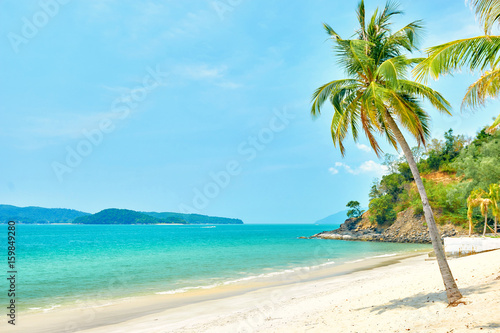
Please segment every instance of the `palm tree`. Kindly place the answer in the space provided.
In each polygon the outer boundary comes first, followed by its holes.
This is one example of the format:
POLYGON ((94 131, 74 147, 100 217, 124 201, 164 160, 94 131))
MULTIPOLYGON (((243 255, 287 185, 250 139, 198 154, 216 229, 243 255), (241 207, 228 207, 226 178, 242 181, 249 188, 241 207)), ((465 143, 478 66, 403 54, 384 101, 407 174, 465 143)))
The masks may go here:
POLYGON ((473 190, 467 199, 467 204, 468 210, 467 214, 469 222, 469 238, 472 234, 473 223, 472 220, 473 209, 476 207, 481 207, 481 211, 482 215, 484 215, 483 211, 484 205, 484 197, 486 196, 486 192, 484 190, 480 189, 475 189, 477 190, 473 190))
POLYGON ((424 85, 407 79, 407 72, 410 67, 422 59, 409 59, 403 52, 415 50, 419 32, 422 28, 420 20, 413 22, 394 32, 390 28, 390 20, 393 16, 402 14, 394 3, 388 2, 382 11, 376 10, 372 17, 366 21, 364 1, 360 1, 356 12, 360 26, 353 39, 344 39, 328 25, 323 26, 335 44, 335 49, 340 63, 344 68, 348 78, 332 81, 320 87, 313 93, 312 116, 319 116, 321 107, 328 98, 334 108, 331 130, 334 145, 339 147, 342 155, 346 152, 343 141, 350 130, 356 142, 361 128, 378 156, 382 152, 374 134, 382 134, 396 148, 401 147, 409 164, 422 200, 425 217, 450 304, 456 303, 462 296, 456 284, 446 259, 440 237, 426 193, 425 189, 410 148, 398 125, 406 129, 420 144, 424 144, 429 135, 429 115, 422 109, 420 99, 426 99, 439 111, 450 114, 450 105, 439 93, 424 85))
POLYGON ((489 199, 491 199, 492 203, 492 213, 494 217, 494 233, 496 236, 497 232, 497 224, 498 218, 500 214, 500 207, 499 203, 500 199, 500 184, 490 184, 489 189, 489 199))
MULTIPOLYGON (((465 66, 472 70, 479 70, 483 72, 481 76, 477 81, 470 85, 462 102, 462 108, 469 107, 473 109, 484 106, 488 98, 496 97, 500 92, 500 36, 491 35, 491 29, 496 24, 500 24, 500 0, 470 0, 471 5, 475 8, 476 15, 484 29, 485 35, 481 36, 453 41, 447 43, 432 47, 427 50, 428 57, 413 69, 418 80, 425 80, 429 75, 436 80, 441 75, 451 73, 460 68, 465 66)), ((492 132, 496 130, 500 124, 500 114, 487 131, 492 132)))
POLYGON ((488 208, 493 202, 489 197, 489 193, 488 193, 482 189, 473 190, 467 200, 468 211, 469 227, 469 236, 471 236, 472 226, 472 213, 474 207, 480 207, 481 213, 485 217, 483 232, 483 238, 486 234, 487 226, 488 208))

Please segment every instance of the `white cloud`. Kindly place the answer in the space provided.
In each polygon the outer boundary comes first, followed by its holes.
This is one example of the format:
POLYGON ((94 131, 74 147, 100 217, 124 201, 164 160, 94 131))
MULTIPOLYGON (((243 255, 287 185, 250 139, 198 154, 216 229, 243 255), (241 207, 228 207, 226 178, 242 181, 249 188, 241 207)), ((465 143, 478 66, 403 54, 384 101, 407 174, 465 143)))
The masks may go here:
POLYGON ((388 169, 387 167, 376 162, 372 160, 363 162, 359 167, 353 169, 352 167, 346 164, 340 162, 336 162, 335 165, 336 168, 331 167, 329 170, 330 173, 334 175, 339 172, 338 168, 343 168, 347 172, 354 175, 363 174, 374 174, 378 176, 381 176, 387 173, 388 169))
POLYGON ((229 89, 237 89, 242 87, 242 85, 234 82, 229 81, 225 81, 218 84, 217 85, 222 88, 229 89))
POLYGON ((337 174, 339 171, 336 169, 332 167, 327 170, 333 175, 337 174))
POLYGON ((360 173, 375 173, 381 176, 387 173, 388 169, 386 166, 380 164, 373 161, 374 160, 371 160, 364 162, 359 168, 360 173))
POLYGON ((368 152, 368 153, 372 151, 371 148, 366 145, 357 143, 356 146, 359 149, 363 151, 368 152))
POLYGON ((227 79, 227 66, 222 65, 218 66, 214 66, 201 63, 203 64, 179 65, 173 68, 173 73, 177 76, 186 79, 194 81, 206 81, 219 87, 232 90, 241 88, 243 86, 238 83, 227 79))
POLYGON ((204 64, 197 65, 183 66, 177 68, 176 71, 179 74, 184 77, 195 80, 200 80, 221 78, 226 70, 226 67, 224 66, 215 67, 204 64))

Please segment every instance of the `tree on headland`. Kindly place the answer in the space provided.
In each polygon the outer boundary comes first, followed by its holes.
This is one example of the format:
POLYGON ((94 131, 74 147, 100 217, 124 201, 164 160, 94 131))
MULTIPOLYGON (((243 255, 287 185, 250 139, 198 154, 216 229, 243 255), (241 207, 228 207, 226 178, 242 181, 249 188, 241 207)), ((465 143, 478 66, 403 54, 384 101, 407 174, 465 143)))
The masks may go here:
MULTIPOLYGON (((428 57, 417 66, 414 71, 419 80, 425 80, 429 75, 436 80, 441 75, 445 75, 453 72, 463 67, 467 67, 471 70, 478 70, 482 71, 482 75, 477 81, 470 85, 462 102, 462 108, 469 107, 473 109, 483 106, 489 98, 493 98, 499 95, 500 91, 500 36, 496 35, 491 35, 491 30, 495 24, 500 24, 500 0, 470 0, 471 5, 475 8, 476 15, 480 22, 483 26, 485 35, 476 37, 457 40, 432 47, 427 50, 428 57)), ((492 132, 496 130, 500 124, 500 114, 489 128, 487 132, 492 132)))
POLYGON ((381 149, 375 136, 377 134, 384 136, 395 149, 401 147, 411 170, 423 204, 423 209, 429 232, 450 304, 456 303, 462 296, 456 284, 446 259, 440 237, 423 183, 411 150, 401 131, 400 126, 407 130, 417 141, 420 145, 424 145, 429 135, 429 116, 421 105, 421 99, 426 99, 440 112, 450 114, 450 105, 439 93, 422 84, 411 81, 407 77, 409 69, 422 60, 409 58, 403 53, 415 50, 419 33, 422 28, 420 21, 415 21, 394 32, 390 29, 392 17, 402 13, 393 2, 388 2, 381 12, 376 11, 370 19, 366 19, 364 1, 360 1, 357 10, 357 15, 360 27, 353 39, 344 39, 325 23, 324 28, 334 43, 339 62, 344 67, 347 78, 332 81, 318 88, 313 94, 311 114, 318 117, 322 105, 328 99, 334 107, 334 113, 331 125, 331 132, 334 145, 339 147, 341 154, 345 154, 344 140, 350 130, 356 142, 361 129, 367 137, 375 153, 380 157, 381 149))
POLYGON ((362 215, 364 211, 360 209, 360 203, 357 201, 349 201, 346 206, 346 207, 350 208, 347 212, 347 217, 352 218, 358 218, 362 215))

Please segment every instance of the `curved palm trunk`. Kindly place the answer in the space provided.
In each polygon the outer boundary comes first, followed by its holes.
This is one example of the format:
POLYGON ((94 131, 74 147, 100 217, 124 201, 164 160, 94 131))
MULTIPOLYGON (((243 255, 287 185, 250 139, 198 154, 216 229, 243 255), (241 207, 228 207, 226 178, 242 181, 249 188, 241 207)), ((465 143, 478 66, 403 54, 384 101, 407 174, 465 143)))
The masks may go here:
POLYGON ((440 236, 436 225, 431 207, 429 203, 425 189, 412 153, 410 148, 396 123, 389 113, 386 111, 384 115, 388 126, 395 136, 404 153, 412 173, 423 204, 423 209, 433 247, 446 290, 449 305, 457 301, 463 297, 456 284, 446 258, 440 236))

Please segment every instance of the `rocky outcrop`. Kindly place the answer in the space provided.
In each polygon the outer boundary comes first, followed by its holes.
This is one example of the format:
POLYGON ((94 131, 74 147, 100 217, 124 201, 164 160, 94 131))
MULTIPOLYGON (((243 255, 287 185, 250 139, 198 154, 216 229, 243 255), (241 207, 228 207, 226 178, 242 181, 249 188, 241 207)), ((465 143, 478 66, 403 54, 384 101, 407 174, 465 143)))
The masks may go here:
MULTIPOLYGON (((375 226, 371 224, 366 214, 361 218, 352 218, 348 219, 337 229, 330 231, 325 231, 312 236, 311 238, 333 239, 346 240, 371 241, 409 243, 431 243, 426 224, 423 215, 416 215, 412 209, 408 209, 399 213, 395 222, 391 225, 387 227, 375 226)), ((466 233, 459 228, 450 224, 442 225, 437 225, 442 238, 463 234, 466 233)))

